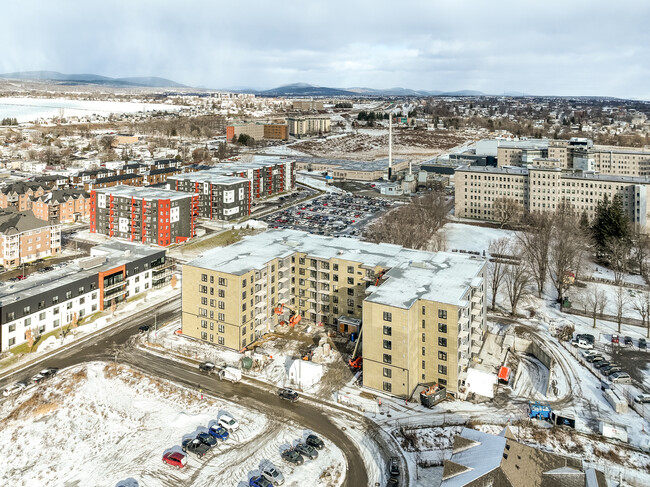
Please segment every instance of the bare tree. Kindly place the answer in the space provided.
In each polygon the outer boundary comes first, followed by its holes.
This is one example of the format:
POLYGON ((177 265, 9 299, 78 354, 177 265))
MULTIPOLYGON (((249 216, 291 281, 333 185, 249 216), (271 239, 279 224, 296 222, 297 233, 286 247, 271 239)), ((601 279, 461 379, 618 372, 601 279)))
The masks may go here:
POLYGON ((509 223, 518 222, 523 212, 523 207, 516 199, 505 197, 499 197, 494 199, 493 206, 493 219, 498 222, 502 228, 509 223))
POLYGON ((641 317, 643 325, 646 329, 646 337, 650 338, 650 291, 643 291, 637 295, 632 304, 634 308, 639 314, 641 317))
POLYGON ((489 280, 492 294, 492 300, 491 309, 494 310, 496 305, 496 298, 504 277, 506 270, 507 258, 510 254, 510 239, 504 237, 497 240, 493 240, 489 246, 489 253, 490 255, 488 263, 489 280))
MULTIPOLYGON (((516 264, 514 263, 508 265, 505 269, 504 278, 504 282, 511 307, 511 311, 512 315, 516 315, 518 304, 521 298, 529 294, 528 287, 532 281, 532 277, 526 263, 523 260, 516 264)), ((522 252, 516 252, 516 254, 520 256, 522 252)))
POLYGON ((33 348, 35 341, 35 339, 33 331, 29 328, 25 331, 25 336, 30 353, 31 352, 33 348))
POLYGON ((624 276, 627 272, 631 249, 630 243, 627 239, 617 238, 613 238, 608 241, 607 246, 609 250, 609 256, 610 266, 614 273, 614 278, 616 285, 620 285, 624 276))
POLYGON ((580 232, 579 220, 570 203, 562 201, 554 215, 554 223, 551 235, 550 270, 550 275, 558 295, 558 302, 563 303, 564 294, 570 283, 569 275, 573 269, 574 271, 584 246, 578 236, 580 232))
POLYGON ((642 232, 642 229, 636 226, 632 232, 631 243, 631 253, 634 264, 640 275, 647 280, 648 275, 646 262, 650 253, 650 236, 642 232))
POLYGON ((601 289, 594 285, 591 292, 587 295, 586 302, 588 307, 592 314, 593 322, 593 328, 597 327, 596 326, 596 319, 598 314, 602 315, 608 301, 606 293, 601 289))
POLYGON ((616 293, 616 299, 615 303, 616 305, 616 309, 617 329, 619 334, 621 333, 621 329, 622 319, 624 313, 628 305, 629 299, 624 287, 618 285, 616 293))
POLYGON ((541 297, 548 274, 549 258, 549 251, 550 247, 553 223, 553 218, 551 214, 537 212, 530 214, 527 219, 528 228, 517 235, 518 240, 523 250, 524 256, 530 264, 531 272, 536 282, 538 297, 541 297))

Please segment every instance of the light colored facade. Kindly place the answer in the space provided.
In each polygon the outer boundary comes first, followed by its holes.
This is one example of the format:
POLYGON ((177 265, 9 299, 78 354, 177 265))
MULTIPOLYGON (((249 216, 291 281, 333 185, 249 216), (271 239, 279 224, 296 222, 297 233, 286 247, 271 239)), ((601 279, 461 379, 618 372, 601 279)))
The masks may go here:
POLYGON ((457 169, 455 176, 455 213, 457 217, 484 220, 495 220, 494 203, 496 198, 504 198, 517 202, 523 211, 555 211, 562 200, 570 202, 578 213, 586 212, 588 218, 594 219, 598 202, 607 195, 610 201, 618 194, 621 198, 626 214, 632 222, 644 229, 649 221, 647 198, 647 192, 650 181, 645 178, 637 178, 589 173, 568 173, 556 168, 530 166, 526 168, 504 168, 470 167, 466 166, 457 169))
POLYGON ((307 111, 316 110, 324 110, 324 105, 323 101, 317 100, 292 100, 292 108, 295 110, 307 111))
POLYGON ((0 352, 26 342, 26 330, 31 329, 34 337, 47 333, 69 324, 75 319, 80 320, 96 312, 110 308, 113 302, 122 302, 128 298, 167 284, 171 278, 173 262, 165 259, 165 251, 129 244, 112 243, 92 248, 90 256, 70 263, 65 267, 43 274, 36 274, 23 281, 10 285, 0 284, 0 352))
POLYGON ((55 223, 70 223, 82 220, 87 220, 90 215, 90 199, 89 194, 81 190, 73 190, 54 190, 32 199, 32 210, 34 214, 38 219, 55 223))
POLYGON ((315 135, 327 133, 331 132, 331 121, 329 116, 303 116, 301 117, 288 117, 287 121, 290 135, 298 137, 306 135, 315 135))
POLYGON ((52 224, 38 219, 30 212, 20 213, 9 212, 0 214, 0 264, 6 268, 17 267, 24 263, 58 254, 61 252, 61 227, 57 224, 52 224))
POLYGON ((364 371, 364 386, 402 397, 410 396, 418 384, 436 382, 446 385, 451 393, 462 393, 469 362, 480 349, 485 328, 485 260, 459 254, 423 252, 386 244, 372 244, 350 239, 314 236, 303 232, 287 230, 272 230, 227 247, 210 251, 183 267, 183 302, 182 319, 183 333, 198 339, 237 350, 247 347, 257 338, 289 318, 289 310, 293 310, 309 322, 335 327, 346 332, 346 318, 362 320, 364 371), (283 306, 280 315, 274 309, 283 306))

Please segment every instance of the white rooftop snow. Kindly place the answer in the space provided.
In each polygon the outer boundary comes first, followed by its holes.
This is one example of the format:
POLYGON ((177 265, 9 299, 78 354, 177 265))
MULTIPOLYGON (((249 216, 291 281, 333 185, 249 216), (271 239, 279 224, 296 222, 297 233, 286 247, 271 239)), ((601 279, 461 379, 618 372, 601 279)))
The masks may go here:
POLYGON ((469 368, 467 373, 466 384, 468 391, 475 393, 488 398, 493 398, 494 392, 493 386, 497 383, 497 377, 495 374, 486 372, 475 368, 469 368))

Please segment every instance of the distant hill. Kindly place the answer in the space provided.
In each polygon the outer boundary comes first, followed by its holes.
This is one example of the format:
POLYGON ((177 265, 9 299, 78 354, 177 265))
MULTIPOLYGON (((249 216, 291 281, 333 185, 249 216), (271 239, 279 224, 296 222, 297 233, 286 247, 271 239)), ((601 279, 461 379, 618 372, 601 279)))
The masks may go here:
POLYGON ((383 89, 377 89, 364 87, 336 88, 316 86, 305 83, 295 83, 267 90, 260 91, 252 90, 241 90, 254 93, 263 96, 319 96, 323 97, 332 96, 426 96, 481 96, 485 94, 478 91, 465 90, 450 92, 422 90, 414 90, 406 88, 398 87, 383 89))
POLYGON ((10 79, 27 80, 55 81, 64 84, 94 84, 110 86, 154 87, 186 88, 186 86, 168 79, 156 77, 138 77, 114 78, 93 74, 65 74, 53 71, 29 71, 25 72, 17 72, 0 74, 0 78, 10 79))

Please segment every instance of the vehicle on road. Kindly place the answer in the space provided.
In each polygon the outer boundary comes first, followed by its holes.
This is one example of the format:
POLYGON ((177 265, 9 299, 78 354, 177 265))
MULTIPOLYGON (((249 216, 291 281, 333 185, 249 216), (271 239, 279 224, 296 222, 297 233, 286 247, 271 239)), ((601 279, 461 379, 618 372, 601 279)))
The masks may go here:
POLYGON ((399 479, 395 477, 390 477, 388 481, 387 482, 386 487, 398 487, 399 485, 399 479))
POLYGON ((303 457, 296 451, 292 449, 286 449, 281 454, 281 458, 289 463, 299 465, 303 465, 304 461, 303 457))
POLYGON ((638 394, 634 399, 635 402, 638 403, 650 403, 650 394, 638 394))
POLYGON ((311 460, 318 458, 319 454, 316 449, 304 443, 299 443, 295 446, 295 450, 303 456, 311 460))
POLYGON ((311 435, 308 435, 305 442, 306 444, 315 448, 318 450, 322 450, 324 447, 324 442, 317 436, 313 434, 309 434, 311 435))
POLYGON ((388 466, 388 471, 391 477, 399 477, 400 475, 400 462, 398 457, 392 457, 389 459, 388 466))
POLYGON ((249 486, 252 487, 273 487, 273 484, 266 479, 265 477, 261 476, 253 476, 249 481, 249 486))
POLYGON ((219 420, 219 425, 226 429, 227 431, 231 433, 239 429, 239 424, 237 420, 228 415, 223 415, 219 420))
POLYGON ((242 373, 239 369, 232 367, 226 367, 219 371, 219 376, 220 380, 227 380, 234 383, 241 381, 242 377, 242 373))
POLYGON ((203 362, 199 364, 199 370, 210 373, 217 367, 211 362, 203 362))
POLYGON ((627 346, 631 346, 633 345, 633 341, 631 337, 629 336, 625 336, 624 339, 624 344, 627 346))
POLYGON ((187 456, 179 452, 168 452, 163 455, 163 462, 178 468, 182 468, 186 466, 187 462, 187 456))
POLYGON ((203 457, 209 450, 211 448, 196 438, 189 438, 182 441, 182 448, 184 452, 189 452, 195 454, 199 458, 203 457))
POLYGON ((20 392, 26 388, 27 384, 24 382, 20 381, 13 384, 5 388, 2 393, 4 397, 6 397, 20 392))
POLYGON ((209 447, 215 446, 217 443, 217 439, 208 433, 204 432, 202 432, 198 434, 196 438, 209 447))
POLYGON ((611 339, 611 343, 614 344, 618 344, 620 343, 619 338, 619 336, 615 334, 613 334, 611 339))
POLYGON ((640 349, 647 349, 647 342, 645 338, 640 338, 638 341, 638 345, 640 349))
POLYGON ((39 373, 32 377, 32 382, 36 384, 38 384, 42 382, 46 379, 46 377, 39 373))
POLYGON ((229 434, 227 430, 221 426, 218 425, 214 425, 209 428, 209 434, 216 438, 221 439, 219 440, 225 441, 229 436, 229 434))
POLYGON ((617 383, 631 383, 632 379, 629 374, 625 372, 620 371, 618 372, 612 373, 609 377, 612 382, 617 383))
POLYGON ((290 389, 285 388, 278 390, 278 394, 281 399, 287 400, 292 402, 296 402, 298 399, 298 393, 290 389))
POLYGON ((57 374, 59 369, 57 368, 47 368, 40 371, 39 374, 43 375, 45 378, 49 378, 53 377, 57 374))
POLYGON ((602 359, 604 360, 597 361, 593 363, 593 366, 598 369, 605 366, 610 365, 610 362, 607 360, 602 359))
POLYGON ((279 470, 272 466, 262 469, 262 475, 274 486, 278 486, 283 485, 285 480, 283 474, 279 470))
POLYGON ((140 333, 144 333, 150 330, 150 326, 148 325, 143 325, 138 328, 138 329, 140 333))

